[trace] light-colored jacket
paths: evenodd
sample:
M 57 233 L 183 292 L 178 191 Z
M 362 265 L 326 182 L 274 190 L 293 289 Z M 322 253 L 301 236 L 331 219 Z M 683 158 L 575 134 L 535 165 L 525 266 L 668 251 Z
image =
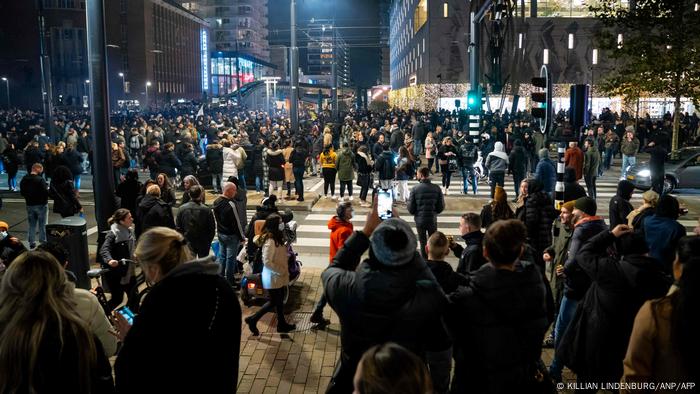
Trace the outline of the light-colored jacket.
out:
M 75 303 L 75 308 L 76 312 L 86 325 L 89 330 L 100 340 L 106 356 L 111 357 L 116 353 L 117 347 L 117 338 L 109 332 L 114 331 L 102 308 L 96 296 L 87 290 L 75 288 L 73 300 Z
M 274 239 L 267 238 L 262 246 L 262 260 L 264 265 L 261 277 L 264 289 L 274 289 L 281 288 L 289 284 L 289 278 L 288 255 L 286 245 L 276 245 Z
M 238 170 L 236 164 L 236 154 L 232 148 L 228 147 L 223 147 L 223 170 L 222 179 L 227 180 L 231 176 L 238 177 Z
M 239 146 L 237 148 L 233 149 L 234 153 L 234 163 L 236 166 L 239 171 L 245 167 L 245 162 L 247 158 L 247 154 L 244 149 L 243 147 Z

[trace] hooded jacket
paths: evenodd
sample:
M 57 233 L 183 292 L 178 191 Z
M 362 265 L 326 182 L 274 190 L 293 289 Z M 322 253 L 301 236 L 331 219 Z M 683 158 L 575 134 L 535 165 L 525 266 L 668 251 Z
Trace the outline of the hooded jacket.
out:
M 554 203 L 547 193 L 543 191 L 542 183 L 535 179 L 529 182 L 528 187 L 528 194 L 525 201 L 525 224 L 527 228 L 528 238 L 528 243 L 541 255 L 544 250 L 552 244 L 552 235 L 551 231 L 553 220 L 557 217 L 557 212 L 554 208 Z
M 578 198 L 587 196 L 585 189 L 579 184 L 576 177 L 576 173 L 574 168 L 570 167 L 566 167 L 564 177 L 564 201 L 570 201 L 578 199 Z
M 354 170 L 355 160 L 354 155 L 349 148 L 344 148 L 339 151 L 336 157 L 336 167 L 338 171 L 337 174 L 339 181 L 352 181 L 354 176 Z
M 237 177 L 238 173 L 236 162 L 236 156 L 233 149 L 229 147 L 223 147 L 223 156 L 222 179 L 228 179 L 228 177 L 233 176 Z
M 655 214 L 647 217 L 643 220 L 643 225 L 645 237 L 649 251 L 649 255 L 661 263 L 665 271 L 670 274 L 672 271 L 672 265 L 676 255 L 676 247 L 680 238 L 686 235 L 686 228 L 676 220 L 671 218 L 659 216 Z
M 549 159 L 549 153 L 544 149 L 539 152 L 539 161 L 536 167 L 534 178 L 542 182 L 544 191 L 548 193 L 553 193 L 555 188 L 556 180 L 556 171 L 554 163 Z
M 216 224 L 212 210 L 206 205 L 191 201 L 180 206 L 177 216 L 176 227 L 178 231 L 182 233 L 191 245 L 194 252 L 198 254 L 206 254 L 209 250 L 215 234 Z
M 508 156 L 505 152 L 503 143 L 499 141 L 494 144 L 494 151 L 488 154 L 484 165 L 488 168 L 490 173 L 505 173 L 508 168 L 509 161 Z
M 267 149 L 267 155 L 266 160 L 269 167 L 269 181 L 285 181 L 285 176 L 284 167 L 285 161 L 281 150 L 275 150 Z
M 586 151 L 584 154 L 584 159 L 583 174 L 585 178 L 592 178 L 598 176 L 598 171 L 601 159 L 599 150 L 597 148 L 594 142 Z
M 606 250 L 614 245 L 616 238 L 609 232 L 602 232 L 594 237 L 580 249 L 577 258 L 578 264 L 592 282 L 590 287 L 562 339 L 557 353 L 571 370 L 578 374 L 608 382 L 620 380 L 623 370 L 623 362 L 635 317 L 639 309 L 646 300 L 660 298 L 666 294 L 671 283 L 654 259 L 640 254 L 626 254 L 620 260 L 610 257 Z
M 340 219 L 336 216 L 334 216 L 327 222 L 328 229 L 331 230 L 330 239 L 330 262 L 332 262 L 338 250 L 343 246 L 345 242 L 353 233 L 353 223 Z
M 427 350 L 442 350 L 447 335 L 440 318 L 446 301 L 445 295 L 425 262 L 416 251 L 413 258 L 405 264 L 389 267 L 378 261 L 370 247 L 370 239 L 363 233 L 357 230 L 337 253 L 331 265 L 321 275 L 326 298 L 339 317 L 341 325 L 341 352 L 339 368 L 331 383 L 334 392 L 352 392 L 352 380 L 358 363 L 363 353 L 372 346 L 390 341 L 400 344 L 422 358 Z M 361 256 L 370 248 L 369 258 L 360 263 Z
M 526 172 L 529 159 L 527 154 L 520 140 L 515 140 L 513 149 L 511 151 L 509 157 L 509 170 L 512 174 L 517 175 L 524 176 Z
M 611 229 L 620 224 L 627 224 L 627 217 L 634 208 L 629 201 L 630 201 L 635 187 L 630 181 L 622 180 L 618 183 L 616 195 L 610 200 L 609 207 L 609 226 Z
M 375 164 L 375 168 L 378 173 L 379 180 L 390 180 L 394 179 L 396 165 L 394 161 L 394 157 L 392 151 L 383 151 L 381 155 L 377 159 Z
M 373 171 L 374 163 L 372 159 L 368 154 L 358 151 L 355 158 L 357 164 L 358 174 L 369 174 Z
M 608 230 L 608 227 L 600 216 L 590 216 L 581 220 L 575 224 L 570 243 L 566 262 L 564 263 L 565 285 L 565 289 L 564 293 L 569 299 L 578 301 L 582 299 L 590 286 L 590 279 L 577 262 L 576 257 L 581 249 L 591 238 L 600 233 Z
M 241 331 L 241 310 L 233 289 L 219 273 L 220 267 L 211 257 L 178 265 L 153 286 L 144 301 L 124 341 L 123 346 L 115 363 L 116 388 L 118 393 L 177 392 L 194 392 L 225 393 L 236 392 Z M 178 329 L 172 329 L 175 323 Z M 183 339 L 184 332 L 188 338 Z

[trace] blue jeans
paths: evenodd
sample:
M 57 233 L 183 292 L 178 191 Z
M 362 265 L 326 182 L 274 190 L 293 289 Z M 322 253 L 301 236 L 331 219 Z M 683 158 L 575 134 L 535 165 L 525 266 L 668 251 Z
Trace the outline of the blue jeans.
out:
M 215 192 L 221 192 L 222 190 L 222 173 L 212 173 L 212 188 L 213 188 Z
M 35 244 L 35 236 L 38 226 L 39 236 L 39 242 L 45 243 L 47 240 L 45 227 L 47 223 L 48 205 L 31 205 L 26 207 L 28 218 L 28 240 L 30 244 Z
M 421 154 L 423 146 L 424 141 L 422 140 L 415 140 L 413 143 L 413 152 L 415 157 L 417 158 Z
M 74 175 L 74 183 L 76 190 L 80 190 L 81 182 L 81 175 Z
M 566 295 L 564 295 L 561 302 L 559 311 L 554 329 L 554 347 L 556 351 L 567 328 L 572 319 L 577 307 L 579 301 L 568 299 Z M 564 367 L 559 359 L 555 355 L 550 366 L 549 372 L 552 377 L 560 380 L 562 373 Z
M 613 148 L 611 147 L 612 148 L 607 148 L 605 149 L 604 162 L 604 167 L 603 165 L 604 170 L 609 170 L 612 164 L 612 160 L 614 152 Z
M 238 175 L 239 183 L 238 188 L 243 190 L 247 190 L 246 179 L 245 173 L 245 169 L 239 169 Z
M 627 172 L 627 167 L 630 166 L 634 166 L 636 163 L 636 157 L 634 156 L 628 156 L 623 154 L 622 161 L 621 174 L 621 178 L 626 178 Z
M 237 263 L 236 259 L 241 238 L 237 235 L 229 235 L 218 233 L 219 247 L 219 260 L 221 267 L 220 275 L 224 277 L 229 283 L 233 283 L 234 275 L 237 270 Z
M 82 152 L 80 153 L 83 160 L 81 163 L 82 168 L 84 173 L 87 173 L 87 171 L 89 164 L 88 157 L 89 159 L 89 154 L 86 152 Z
M 476 195 L 477 193 L 478 182 L 476 173 L 473 167 L 462 167 L 461 169 L 463 180 L 463 193 L 466 194 L 468 193 L 468 180 L 471 179 L 472 185 L 473 194 Z
M 256 191 L 259 192 L 263 189 L 263 185 L 262 178 L 258 176 L 256 176 L 255 179 L 255 183 Z

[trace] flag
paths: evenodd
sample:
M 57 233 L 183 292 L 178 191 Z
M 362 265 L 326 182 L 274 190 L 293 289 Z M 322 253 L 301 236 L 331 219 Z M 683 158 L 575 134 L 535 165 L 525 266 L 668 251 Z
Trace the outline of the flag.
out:
M 204 106 L 202 103 L 202 105 L 197 113 L 196 117 L 204 116 L 203 108 Z

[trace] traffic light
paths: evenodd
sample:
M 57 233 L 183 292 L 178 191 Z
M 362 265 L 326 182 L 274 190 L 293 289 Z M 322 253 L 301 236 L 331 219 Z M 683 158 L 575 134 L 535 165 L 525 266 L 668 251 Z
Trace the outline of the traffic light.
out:
M 469 113 L 473 113 L 477 114 L 481 112 L 481 99 L 478 91 L 470 90 L 467 97 L 467 109 Z
M 539 120 L 540 128 L 543 133 L 548 133 L 550 124 L 552 117 L 552 84 L 546 66 L 543 66 L 540 73 L 540 76 L 532 78 L 531 83 L 536 90 L 531 93 L 531 113 L 532 117 Z

